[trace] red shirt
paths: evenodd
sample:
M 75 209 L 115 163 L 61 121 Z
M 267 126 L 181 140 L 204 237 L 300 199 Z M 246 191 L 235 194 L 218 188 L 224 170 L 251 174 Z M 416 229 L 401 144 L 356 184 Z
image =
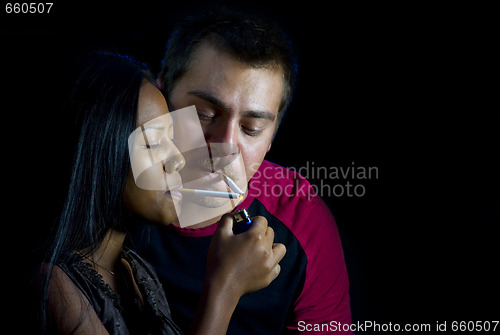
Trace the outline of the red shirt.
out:
M 236 209 L 247 208 L 250 216 L 262 215 L 267 218 L 269 226 L 275 230 L 275 242 L 284 243 L 288 252 L 280 263 L 281 269 L 280 275 L 266 288 L 243 296 L 235 310 L 227 334 L 266 334 L 311 332 L 318 334 L 333 333 L 343 325 L 351 323 L 348 276 L 338 230 L 334 219 L 329 209 L 321 198 L 315 195 L 313 189 L 307 180 L 298 174 L 268 161 L 264 161 L 249 183 L 248 196 Z M 202 286 L 207 252 L 211 236 L 218 225 L 216 224 L 200 229 L 150 226 L 145 239 L 145 228 L 132 234 L 133 248 L 154 266 L 163 284 L 172 312 L 173 319 L 185 332 L 192 320 Z

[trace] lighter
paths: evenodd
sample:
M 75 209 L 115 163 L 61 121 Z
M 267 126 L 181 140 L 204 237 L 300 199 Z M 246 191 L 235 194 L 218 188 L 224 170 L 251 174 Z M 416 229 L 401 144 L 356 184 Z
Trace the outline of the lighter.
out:
M 238 234 L 242 233 L 246 231 L 250 228 L 252 221 L 246 209 L 242 209 L 233 213 L 234 220 L 233 229 L 234 234 Z

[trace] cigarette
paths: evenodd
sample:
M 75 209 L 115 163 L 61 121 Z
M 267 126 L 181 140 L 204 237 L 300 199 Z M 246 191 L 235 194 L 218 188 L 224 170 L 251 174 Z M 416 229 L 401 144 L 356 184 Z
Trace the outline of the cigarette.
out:
M 240 194 L 244 194 L 244 193 L 227 175 L 223 173 L 221 173 L 222 178 L 223 178 L 226 183 L 231 189 L 232 191 L 237 193 Z
M 192 194 L 202 196 L 221 198 L 239 199 L 243 196 L 240 194 L 229 192 L 211 191 L 207 190 L 191 189 L 187 189 L 183 188 L 178 191 L 180 192 L 188 194 Z

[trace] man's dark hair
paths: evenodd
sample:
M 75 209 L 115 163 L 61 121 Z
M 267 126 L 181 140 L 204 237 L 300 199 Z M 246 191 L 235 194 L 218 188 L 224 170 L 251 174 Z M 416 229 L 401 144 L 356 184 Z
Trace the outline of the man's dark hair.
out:
M 297 71 L 296 58 L 289 40 L 285 34 L 276 24 L 267 22 L 225 9 L 218 9 L 196 16 L 189 17 L 174 30 L 169 39 L 159 75 L 162 85 L 162 91 L 168 101 L 176 83 L 188 70 L 192 54 L 203 41 L 220 51 L 228 53 L 236 59 L 253 67 L 260 68 L 281 69 L 284 74 L 284 91 L 278 114 L 278 126 L 290 102 L 294 91 Z

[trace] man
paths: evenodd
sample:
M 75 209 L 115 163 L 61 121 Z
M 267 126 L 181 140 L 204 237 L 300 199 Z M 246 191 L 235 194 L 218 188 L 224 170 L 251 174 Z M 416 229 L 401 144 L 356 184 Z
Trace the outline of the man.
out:
M 275 26 L 225 11 L 213 12 L 188 20 L 176 30 L 169 41 L 157 83 L 167 99 L 170 111 L 195 105 L 207 143 L 229 143 L 237 147 L 242 156 L 249 185 L 246 197 L 235 209 L 247 208 L 251 216 L 261 215 L 267 218 L 269 226 L 275 230 L 275 242 L 286 244 L 287 252 L 281 263 L 281 274 L 267 288 L 242 297 L 234 313 L 228 334 L 268 334 L 291 333 L 321 325 L 324 332 L 330 331 L 332 322 L 347 324 L 351 322 L 347 275 L 341 243 L 335 221 L 324 202 L 313 194 L 312 187 L 303 177 L 289 170 L 264 160 L 293 93 L 296 70 L 295 60 L 287 39 Z M 177 227 L 161 228 L 151 226 L 149 230 L 135 233 L 132 246 L 155 267 L 166 291 L 175 321 L 186 331 L 193 317 L 203 282 L 208 246 L 219 218 L 184 228 Z

